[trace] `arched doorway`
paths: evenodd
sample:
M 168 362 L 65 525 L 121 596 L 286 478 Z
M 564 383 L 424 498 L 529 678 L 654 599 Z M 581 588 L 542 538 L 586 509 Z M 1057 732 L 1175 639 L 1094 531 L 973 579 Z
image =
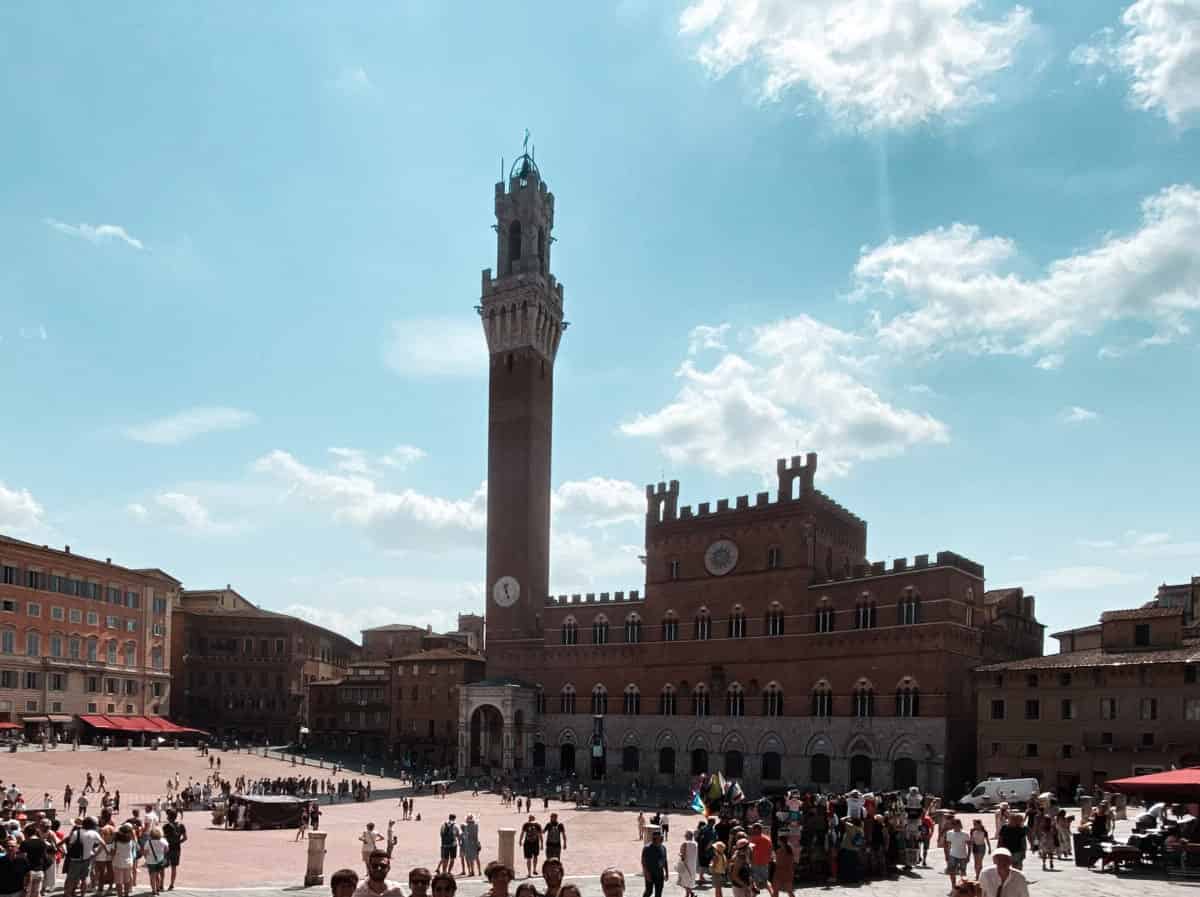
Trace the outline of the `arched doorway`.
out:
M 726 750 L 724 757 L 724 775 L 728 778 L 742 778 L 744 774 L 744 756 L 742 752 L 737 750 Z
M 470 721 L 470 765 L 486 769 L 501 769 L 503 760 L 503 719 L 499 710 L 494 706 L 486 704 L 479 707 L 472 713 Z
M 851 757 L 849 778 L 851 787 L 858 788 L 871 788 L 871 773 L 872 765 L 871 758 L 864 755 L 858 754 Z
M 702 748 L 697 748 L 691 751 L 691 775 L 699 775 L 708 772 L 708 753 L 706 749 Z
M 811 781 L 816 784 L 828 784 L 831 780 L 831 761 L 829 756 L 824 754 L 814 754 L 811 759 Z
M 917 785 L 917 765 L 914 759 L 907 757 L 899 757 L 893 761 L 893 782 L 892 787 L 897 790 L 904 789 Z
M 761 777 L 765 780 L 777 780 L 782 778 L 782 759 L 780 753 L 771 751 L 763 753 L 761 761 L 762 766 Z
M 575 745 L 568 743 L 560 746 L 560 771 L 564 773 L 574 773 L 576 766 L 576 750 Z
M 533 745 L 533 759 L 532 757 L 533 766 L 538 769 L 544 769 L 546 764 L 546 749 L 545 744 L 539 741 Z
M 668 746 L 660 748 L 659 755 L 659 774 L 674 775 L 676 764 L 676 752 L 674 748 Z

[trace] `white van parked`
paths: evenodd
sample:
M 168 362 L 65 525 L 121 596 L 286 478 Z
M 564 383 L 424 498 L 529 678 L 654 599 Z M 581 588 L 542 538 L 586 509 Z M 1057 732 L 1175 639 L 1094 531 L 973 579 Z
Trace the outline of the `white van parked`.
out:
M 981 782 L 967 795 L 958 802 L 962 807 L 979 811 L 992 809 L 1002 802 L 1007 802 L 1012 807 L 1024 806 L 1036 798 L 1039 793 L 1039 781 L 1034 778 L 1006 779 L 992 778 Z

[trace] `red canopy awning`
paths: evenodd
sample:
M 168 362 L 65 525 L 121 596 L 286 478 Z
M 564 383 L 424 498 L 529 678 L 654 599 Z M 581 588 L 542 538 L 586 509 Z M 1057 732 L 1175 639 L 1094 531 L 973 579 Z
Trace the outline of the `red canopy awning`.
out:
M 1136 794 L 1160 799 L 1170 802 L 1187 802 L 1200 800 L 1200 767 L 1188 767 L 1140 776 L 1109 780 L 1105 782 L 1105 788 L 1124 794 Z
M 201 730 L 180 726 L 165 718 L 159 717 L 109 715 L 91 714 L 78 716 L 80 720 L 94 728 L 110 731 L 123 732 L 132 734 L 139 733 L 166 735 L 199 734 L 208 734 Z
M 22 729 L 23 727 L 19 724 L 11 722 L 0 722 L 0 730 L 13 730 Z

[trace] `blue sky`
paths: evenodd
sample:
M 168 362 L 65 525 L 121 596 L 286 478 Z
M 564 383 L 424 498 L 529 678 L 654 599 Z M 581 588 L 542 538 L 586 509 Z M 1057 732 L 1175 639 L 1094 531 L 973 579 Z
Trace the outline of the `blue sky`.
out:
M 1156 584 L 1200 573 L 1197 389 L 1200 385 L 1200 12 L 1164 1 L 1066 3 L 702 0 L 693 4 L 629 1 L 612 4 L 148 4 L 69 9 L 19 2 L 0 9 L 0 110 L 4 119 L 0 286 L 0 531 L 128 564 L 162 566 L 196 589 L 231 583 L 250 599 L 346 630 L 398 619 L 449 626 L 457 609 L 482 609 L 486 354 L 475 315 L 480 269 L 494 265 L 491 198 L 501 161 L 517 154 L 526 127 L 557 202 L 555 273 L 565 284 L 569 330 L 557 362 L 553 589 L 566 592 L 640 588 L 642 485 L 677 477 L 687 504 L 767 489 L 778 455 L 819 451 L 818 485 L 869 521 L 872 560 L 953 549 L 986 564 L 989 587 L 1025 585 L 1051 630 L 1094 621 L 1099 610 L 1146 601 Z

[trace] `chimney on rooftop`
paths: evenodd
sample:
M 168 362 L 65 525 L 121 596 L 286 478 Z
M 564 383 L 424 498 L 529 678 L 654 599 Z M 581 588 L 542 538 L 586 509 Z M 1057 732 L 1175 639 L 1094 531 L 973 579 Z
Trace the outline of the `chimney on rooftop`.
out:
M 70 545 L 68 544 L 67 546 L 66 544 L 64 549 L 65 553 L 70 554 L 71 552 Z

